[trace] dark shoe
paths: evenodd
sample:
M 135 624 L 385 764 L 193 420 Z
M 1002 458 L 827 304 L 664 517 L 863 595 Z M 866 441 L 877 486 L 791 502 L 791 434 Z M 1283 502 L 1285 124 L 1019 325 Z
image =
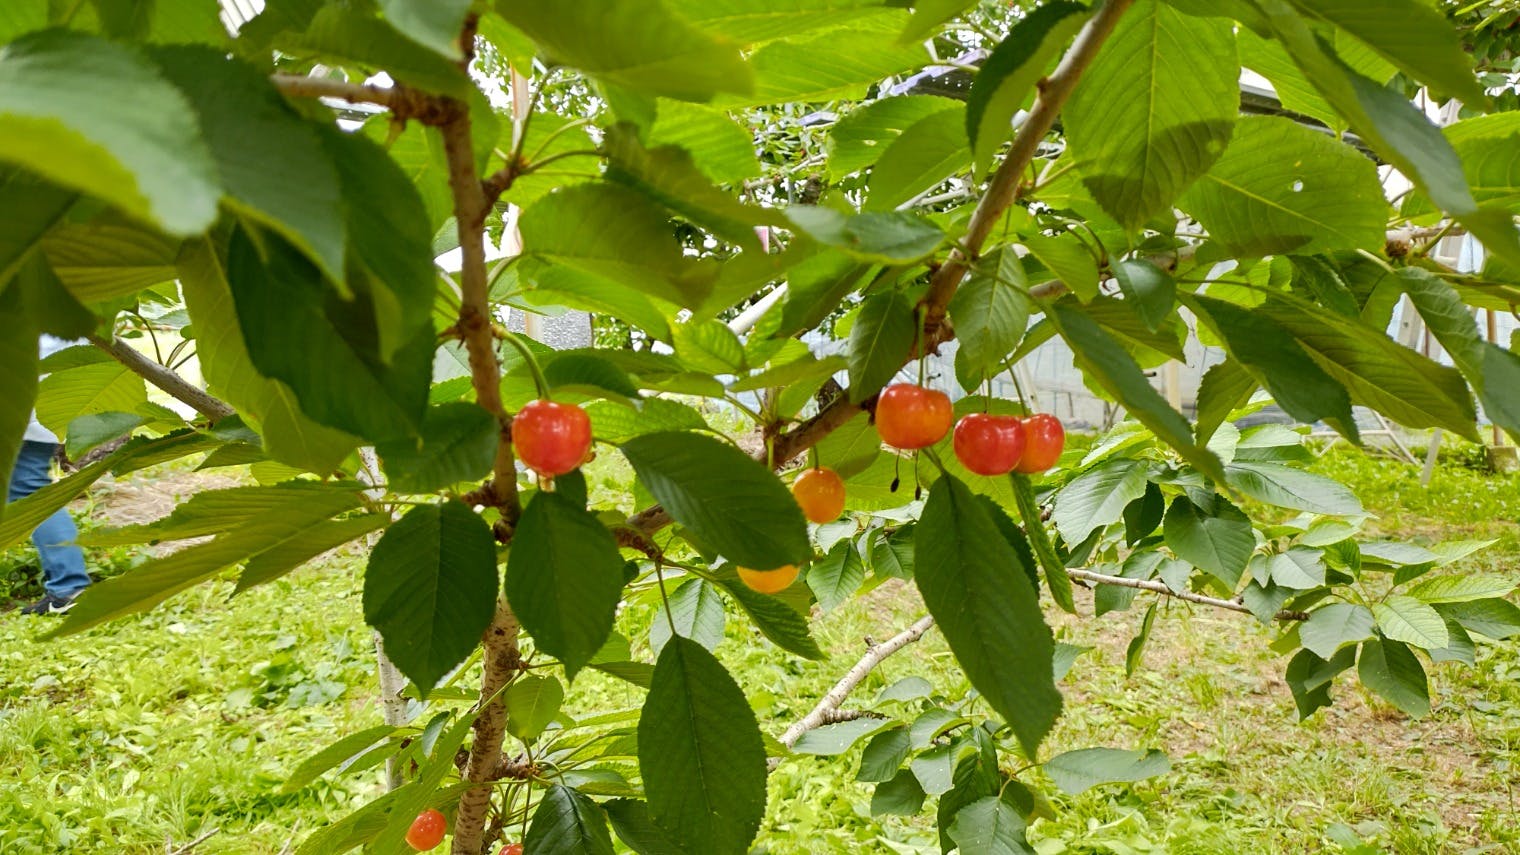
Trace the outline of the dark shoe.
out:
M 23 614 L 32 615 L 64 615 L 72 609 L 77 600 L 77 595 L 65 598 L 49 594 L 21 610 Z

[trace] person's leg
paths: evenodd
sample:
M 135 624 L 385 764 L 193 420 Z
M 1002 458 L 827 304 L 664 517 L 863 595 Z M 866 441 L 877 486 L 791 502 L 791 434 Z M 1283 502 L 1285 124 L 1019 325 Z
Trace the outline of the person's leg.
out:
M 76 544 L 78 533 L 76 525 L 66 509 L 60 509 L 36 528 L 32 535 L 42 565 L 45 591 L 56 598 L 71 599 L 90 584 L 82 551 Z M 53 444 L 24 441 L 7 492 L 11 501 L 21 500 L 51 483 L 51 464 L 55 448 Z

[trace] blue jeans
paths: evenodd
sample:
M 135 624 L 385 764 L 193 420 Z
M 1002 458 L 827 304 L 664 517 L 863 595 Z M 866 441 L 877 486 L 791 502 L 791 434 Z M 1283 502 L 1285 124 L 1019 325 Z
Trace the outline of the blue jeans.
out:
M 67 509 L 61 509 L 36 527 L 31 537 L 38 551 L 43 572 L 45 590 L 50 595 L 66 598 L 72 597 L 91 584 L 86 568 L 83 553 L 77 544 L 78 530 Z M 8 499 L 15 502 L 51 484 L 51 463 L 57 445 L 42 442 L 24 441 L 11 476 Z

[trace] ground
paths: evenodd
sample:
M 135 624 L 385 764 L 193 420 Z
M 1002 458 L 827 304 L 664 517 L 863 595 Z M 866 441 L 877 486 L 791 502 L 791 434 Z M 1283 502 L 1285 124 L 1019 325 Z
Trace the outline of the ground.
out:
M 300 760 L 336 737 L 378 723 L 371 636 L 359 617 L 360 557 L 349 551 L 229 602 L 229 582 L 198 587 L 149 614 L 60 641 L 38 641 L 41 620 L 0 613 L 0 853 L 102 852 L 147 855 L 217 830 L 196 852 L 270 855 L 377 794 L 380 770 L 326 778 L 294 794 L 279 794 L 280 783 Z M 1437 708 L 1429 718 L 1413 723 L 1353 685 L 1337 684 L 1337 706 L 1299 724 L 1281 674 L 1286 662 L 1267 648 L 1272 633 L 1247 616 L 1175 604 L 1159 617 L 1141 671 L 1124 678 L 1124 650 L 1139 621 L 1140 608 L 1094 620 L 1050 615 L 1061 641 L 1092 646 L 1062 683 L 1067 709 L 1048 746 L 1051 752 L 1096 745 L 1156 747 L 1170 755 L 1174 770 L 1164 777 L 1055 798 L 1059 819 L 1037 823 L 1030 834 L 1042 854 L 1091 853 L 1520 852 L 1520 812 L 1514 800 L 1520 739 L 1520 649 L 1480 643 L 1477 667 L 1442 666 L 1431 673 Z M 1426 490 L 1407 464 L 1337 449 L 1318 466 L 1349 481 L 1379 514 L 1379 533 L 1419 539 L 1498 538 L 1497 545 L 1457 568 L 1514 573 L 1520 550 L 1520 479 L 1482 474 L 1449 459 Z M 768 815 L 758 851 L 777 854 L 936 852 L 931 814 L 876 823 L 869 816 L 870 786 L 853 782 L 858 751 L 839 758 L 794 757 L 772 774 Z M 743 682 L 762 724 L 775 734 L 807 709 L 860 653 L 866 637 L 885 638 L 923 612 L 910 587 L 888 586 L 818 619 L 815 630 L 830 659 L 803 663 L 756 639 L 745 622 L 732 617 L 718 654 Z M 75 510 L 89 520 L 138 521 L 165 513 L 176 496 L 229 482 L 170 467 L 100 488 Z M 903 676 L 920 673 L 949 695 L 965 691 L 942 642 L 934 633 L 887 662 L 856 693 L 863 699 Z M 609 678 L 588 672 L 574 687 L 580 709 L 635 704 L 637 696 Z M 28 551 L 20 548 L 0 559 L 0 598 L 31 595 Z M 127 549 L 92 556 L 104 572 L 121 572 L 142 558 Z M 633 608 L 627 628 L 649 623 Z

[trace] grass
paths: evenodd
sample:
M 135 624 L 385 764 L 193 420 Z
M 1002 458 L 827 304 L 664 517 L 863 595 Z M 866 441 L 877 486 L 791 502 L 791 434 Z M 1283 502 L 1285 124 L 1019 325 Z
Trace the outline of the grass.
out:
M 296 794 L 278 795 L 279 784 L 303 757 L 340 736 L 378 722 L 370 636 L 359 617 L 360 558 L 342 553 L 233 601 L 227 581 L 194 589 L 147 615 L 59 641 L 37 640 L 41 621 L 0 614 L 0 852 L 21 854 L 102 851 L 146 855 L 220 828 L 199 852 L 270 854 L 379 792 L 380 771 L 325 778 Z M 1446 665 L 1431 670 L 1436 710 L 1414 723 L 1350 683 L 1337 683 L 1337 706 L 1298 724 L 1268 629 L 1241 615 L 1171 606 L 1159 617 L 1141 671 L 1124 678 L 1124 648 L 1138 623 L 1145 597 L 1133 609 L 1097 620 L 1050 616 L 1062 641 L 1091 646 L 1063 682 L 1067 710 L 1050 741 L 1049 752 L 1099 745 L 1162 748 L 1173 760 L 1170 774 L 1131 785 L 1099 787 L 1074 798 L 1054 795 L 1059 818 L 1036 823 L 1030 835 L 1040 853 L 1520 852 L 1514 757 L 1520 742 L 1520 656 L 1513 645 L 1480 644 L 1476 668 Z M 1419 488 L 1417 468 L 1338 449 L 1317 466 L 1348 481 L 1379 514 L 1378 533 L 1418 539 L 1497 538 L 1500 543 L 1461 566 L 1512 573 L 1520 550 L 1520 480 L 1443 464 L 1429 489 Z M 790 757 L 771 777 L 767 819 L 757 851 L 775 854 L 937 852 L 931 809 L 913 819 L 869 817 L 870 786 L 852 781 L 859 750 L 838 758 Z M 890 585 L 819 618 L 814 629 L 831 658 L 819 663 L 799 661 L 760 641 L 744 620 L 731 615 L 719 655 L 742 682 L 763 725 L 774 734 L 809 708 L 858 654 L 866 637 L 885 638 L 923 612 L 911 589 Z M 901 676 L 923 675 L 948 697 L 961 697 L 966 688 L 937 633 L 884 663 L 855 694 L 861 704 Z M 571 712 L 637 704 L 638 694 L 612 679 L 588 672 L 576 682 Z M 0 582 L 25 595 L 27 554 L 18 549 L 0 564 Z M 648 610 L 633 607 L 622 618 L 639 654 L 647 656 Z M 119 551 L 98 557 L 111 573 L 129 567 L 138 556 Z M 98 510 L 109 514 L 113 497 L 103 495 Z

